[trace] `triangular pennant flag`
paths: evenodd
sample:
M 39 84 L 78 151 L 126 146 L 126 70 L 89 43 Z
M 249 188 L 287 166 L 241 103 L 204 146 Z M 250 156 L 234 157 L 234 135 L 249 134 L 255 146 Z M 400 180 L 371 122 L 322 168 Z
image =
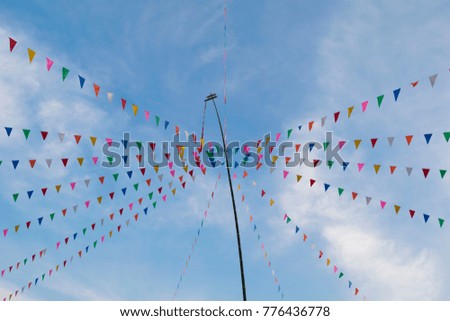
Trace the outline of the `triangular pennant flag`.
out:
M 13 39 L 10 37 L 9 36 L 10 48 L 10 52 L 12 52 L 17 43 L 17 41 Z
M 287 134 L 287 138 L 289 139 L 291 135 L 292 131 L 292 129 L 288 129 Z
M 283 174 L 284 179 L 286 179 L 286 178 L 289 173 L 289 172 L 285 170 L 284 169 Z
M 138 111 L 138 106 L 134 104 L 132 104 L 132 108 L 134 116 L 136 116 Z
M 444 132 L 443 134 L 446 141 L 447 143 L 449 141 L 450 137 L 450 132 Z
M 122 98 L 121 99 L 122 110 L 124 110 L 126 107 L 126 100 Z
M 405 137 L 408 145 L 410 145 L 413 137 L 413 135 L 406 135 Z
M 380 109 L 384 96 L 384 95 L 381 95 L 377 97 L 378 106 Z
M 93 86 L 95 95 L 97 98 L 100 90 L 100 86 L 94 83 Z
M 352 199 L 355 200 L 358 195 L 358 193 L 354 192 L 352 192 Z
M 46 139 L 48 135 L 48 132 L 44 131 L 41 131 L 41 135 L 43 140 L 47 140 Z
M 412 87 L 416 87 L 419 82 L 420 81 L 416 81 L 411 83 Z
M 45 160 L 48 167 L 49 168 L 50 168 L 52 163 L 52 159 L 47 159 Z
M 324 142 L 323 145 L 324 150 L 328 150 L 326 149 L 328 148 L 330 143 L 328 142 Z
M 406 167 L 406 169 L 408 176 L 410 176 L 413 169 L 412 167 Z
M 68 162 L 68 158 L 62 158 L 61 160 L 63 164 L 64 167 L 66 167 Z
M 433 87 L 434 87 L 436 79 L 438 75 L 439 74 L 435 74 L 431 76 L 430 75 L 429 80 L 432 88 Z
M 15 171 L 19 163 L 19 160 L 12 160 L 12 164 Z
M 43 220 L 43 217 L 39 217 L 41 218 L 38 218 L 38 224 L 41 225 Z
M 90 180 L 90 179 L 85 179 L 84 182 L 87 188 L 88 186 L 89 188 Z
M 53 64 L 53 62 L 50 58 L 46 57 L 47 70 L 50 71 L 51 68 Z
M 81 90 L 84 86 L 85 82 L 85 78 L 79 75 L 78 76 Z
M 327 117 L 325 116 L 321 118 L 321 126 L 324 127 Z
M 28 140 L 29 134 L 30 134 L 30 130 L 28 129 L 23 129 L 23 132 L 26 140 Z
M 316 181 L 314 179 L 310 179 L 310 187 L 312 187 Z
M 33 50 L 29 48 L 28 47 L 28 52 L 29 60 L 30 64 L 31 64 L 35 56 L 36 52 Z
M 357 150 L 361 142 L 361 139 L 356 139 L 358 140 L 354 140 L 355 149 Z
M 5 127 L 5 130 L 8 137 L 10 137 L 11 133 L 13 129 L 14 128 L 9 127 Z
M 432 136 L 432 134 L 430 133 L 428 134 L 424 134 L 425 139 L 427 144 L 429 144 L 430 140 Z
M 378 174 L 379 170 L 381 166 L 382 165 L 376 164 L 373 165 L 375 173 Z
M 348 113 L 348 117 L 349 119 L 354 109 L 354 106 L 350 106 L 352 107 L 348 107 L 347 111 L 348 111 L 347 115 Z
M 309 129 L 309 131 L 311 131 L 313 127 L 314 121 L 310 121 L 308 125 Z
M 340 114 L 339 110 L 338 112 L 335 112 L 334 115 L 334 121 L 337 122 Z
M 438 221 L 441 228 L 442 228 L 443 225 L 445 220 L 441 218 L 438 218 Z
M 12 195 L 13 197 L 14 202 L 16 202 L 19 196 L 19 193 L 16 193 Z
M 156 115 L 155 116 L 156 126 L 159 126 L 160 117 Z
M 343 162 L 343 170 L 344 172 L 347 168 L 349 164 L 349 162 Z
M 272 206 L 275 202 L 271 197 L 269 204 L 270 202 L 270 206 Z
M 31 159 L 33 160 L 29 160 L 30 166 L 32 168 L 34 168 L 36 161 L 35 159 Z
M 369 204 L 372 199 L 371 197 L 367 196 L 366 197 L 366 204 L 369 205 Z
M 324 188 L 326 193 L 328 189 L 329 189 L 330 185 L 331 184 L 324 183 Z
M 338 190 L 338 195 L 341 196 L 344 190 L 344 189 L 339 187 Z
M 67 67 L 62 67 L 62 80 L 64 81 L 68 75 L 69 73 L 69 69 L 65 68 Z
M 84 158 L 83 157 L 79 157 L 78 159 L 77 157 L 77 160 L 80 166 L 82 166 L 84 161 Z
M 425 224 L 426 222 L 427 224 L 427 220 L 428 221 L 430 216 L 427 214 L 423 214 Z
M 377 138 L 374 138 L 370 139 L 371 141 L 372 148 L 374 148 L 376 144 L 378 139 Z
M 390 147 L 391 145 L 392 147 L 393 142 L 395 138 L 396 137 L 388 137 L 387 139 Z
M 441 178 L 444 178 L 445 175 L 447 170 L 441 169 L 439 170 Z
M 401 88 L 397 88 L 399 89 L 395 89 L 393 92 L 395 101 L 397 101 L 401 90 Z
M 365 164 L 363 163 L 359 163 L 357 164 L 358 168 L 358 170 L 360 173 Z
M 61 144 L 63 142 L 65 135 L 64 133 L 58 133 L 58 137 L 59 137 Z
M 365 101 L 361 103 L 362 111 L 363 112 L 365 112 L 367 108 L 368 102 L 369 101 Z
M 398 214 L 401 207 L 397 205 L 394 205 L 395 213 Z
M 302 176 L 297 174 L 296 176 L 297 178 L 297 183 L 301 180 Z
M 423 174 L 425 179 L 426 177 L 427 179 L 428 173 L 429 175 L 430 169 L 429 168 L 422 168 Z
M 114 180 L 117 182 L 119 174 L 117 173 L 116 173 L 112 175 Z
M 165 123 L 164 128 L 165 126 L 165 129 L 166 131 L 169 124 L 169 121 L 166 120 Z

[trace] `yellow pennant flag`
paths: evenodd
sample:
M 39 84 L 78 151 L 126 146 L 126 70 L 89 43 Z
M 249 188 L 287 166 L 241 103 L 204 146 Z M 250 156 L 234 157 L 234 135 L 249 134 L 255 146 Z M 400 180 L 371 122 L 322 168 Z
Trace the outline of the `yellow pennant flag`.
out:
M 352 107 L 348 107 L 348 117 L 349 119 L 353 111 L 354 107 L 355 106 L 350 106 Z
M 156 165 L 154 167 L 155 172 L 158 173 L 159 169 L 159 167 L 160 166 Z
M 132 104 L 132 107 L 134 116 L 136 116 L 138 111 L 138 106 L 134 104 Z
M 354 140 L 355 149 L 357 150 L 361 142 L 361 139 L 356 139 L 358 140 Z
M 272 206 L 275 202 L 273 199 L 270 199 L 270 206 Z
M 30 64 L 31 64 L 35 56 L 36 52 L 31 49 L 28 48 L 28 52 Z
M 237 189 L 238 190 L 240 190 L 241 187 L 239 183 Z
M 327 266 L 329 266 L 331 262 L 329 258 L 327 258 L 326 263 Z
M 302 176 L 301 175 L 297 175 L 297 182 L 299 182 L 301 180 Z
M 95 146 L 97 138 L 92 136 L 90 138 L 92 145 L 93 146 Z
M 98 196 L 100 197 L 97 197 L 97 200 L 100 205 L 102 201 L 102 196 Z
M 397 205 L 394 205 L 394 207 L 396 214 L 398 214 L 401 207 Z
M 176 191 L 175 187 L 172 191 L 172 193 L 175 197 Z
M 272 157 L 272 162 L 275 163 L 276 163 L 276 162 L 278 158 L 278 156 L 274 155 Z
M 257 152 L 258 154 L 261 153 L 262 149 L 261 145 L 260 147 L 257 148 Z
M 77 158 L 79 165 L 82 166 L 84 159 L 83 157 L 79 157 L 81 158 Z
M 378 174 L 379 168 L 380 170 L 381 165 L 377 164 L 374 164 L 373 166 L 376 174 Z

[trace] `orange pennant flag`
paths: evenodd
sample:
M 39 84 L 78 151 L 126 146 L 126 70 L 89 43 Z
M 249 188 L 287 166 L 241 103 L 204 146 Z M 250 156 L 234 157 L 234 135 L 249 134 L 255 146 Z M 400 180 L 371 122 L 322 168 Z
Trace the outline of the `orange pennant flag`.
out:
M 138 111 L 138 106 L 134 104 L 132 104 L 132 107 L 134 116 L 136 116 Z
M 308 125 L 309 127 L 309 131 L 311 131 L 313 127 L 314 121 L 310 121 Z
M 94 91 L 97 98 L 100 90 L 100 86 L 94 83 L 93 85 L 94 89 Z
M 410 145 L 411 141 L 412 141 L 413 135 L 409 135 L 405 136 L 405 137 L 408 145 Z
M 396 168 L 396 166 L 390 166 L 390 170 L 391 174 L 393 174 Z

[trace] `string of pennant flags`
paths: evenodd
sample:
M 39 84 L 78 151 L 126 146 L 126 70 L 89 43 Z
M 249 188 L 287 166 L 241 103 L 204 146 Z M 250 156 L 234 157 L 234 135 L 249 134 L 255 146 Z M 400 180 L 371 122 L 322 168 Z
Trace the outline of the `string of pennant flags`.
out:
M 343 122 L 339 120 L 346 116 L 341 117 L 341 115 L 346 115 L 349 120 L 356 109 L 359 109 L 358 105 L 353 105 L 343 110 L 338 111 L 333 113 L 331 117 L 326 116 L 320 117 L 319 121 L 315 120 L 311 120 L 306 122 L 307 125 L 301 124 L 297 126 L 299 132 L 302 128 L 307 127 L 309 133 L 314 129 L 320 128 L 324 128 L 328 124 L 327 120 L 331 119 L 333 123 Z M 428 81 L 432 89 L 435 85 L 436 81 L 438 77 L 439 73 L 436 73 L 424 78 L 412 82 L 407 86 L 414 88 L 418 88 L 419 83 L 423 83 Z M 381 109 L 382 104 L 385 100 L 385 94 L 380 94 L 382 95 L 377 96 L 375 102 L 370 103 L 376 108 Z M 394 102 L 398 102 L 402 88 L 400 87 L 392 90 L 392 95 Z M 361 101 L 360 106 L 361 114 L 365 113 L 369 105 L 369 100 L 366 100 L 362 102 Z M 287 140 L 292 135 L 294 127 L 287 129 Z M 316 124 L 320 124 L 320 126 Z
M 275 269 L 268 253 L 267 248 L 265 244 L 262 239 L 260 230 L 259 230 L 254 218 L 254 215 L 250 213 L 249 204 L 245 203 L 246 212 L 249 216 L 249 221 L 252 226 L 250 226 L 253 232 L 256 236 L 256 238 L 262 253 L 267 264 L 267 267 L 270 271 L 278 292 L 280 295 L 281 299 L 284 299 L 284 294 L 281 287 L 278 276 L 275 271 Z M 242 191 L 241 200 L 243 204 L 246 200 L 245 196 Z M 238 185 L 238 192 L 241 188 L 240 183 Z
M 321 260 L 326 257 L 325 262 L 326 266 L 332 268 L 333 274 L 337 275 L 338 279 L 342 279 L 345 274 L 339 269 L 337 265 L 332 265 L 330 257 L 327 257 L 323 250 L 317 250 L 315 244 L 312 244 L 310 248 L 318 254 L 318 259 Z M 288 214 L 283 212 L 281 216 L 282 220 L 287 224 L 296 225 L 292 229 L 295 235 L 299 235 L 301 240 L 305 243 L 309 240 L 309 236 L 293 220 Z M 261 188 L 261 198 L 269 199 L 268 203 L 269 207 L 273 207 L 276 201 L 274 197 L 270 197 L 268 194 L 267 189 Z M 348 280 L 347 284 L 349 289 L 352 289 L 355 296 L 356 296 L 360 293 L 360 289 L 358 287 L 354 287 L 352 281 Z M 242 177 L 245 180 L 248 176 L 248 172 L 244 171 Z M 252 181 L 252 186 L 256 188 L 257 184 L 257 181 Z M 245 200 L 245 196 L 246 195 L 242 194 L 241 198 L 243 203 Z M 237 180 L 237 176 L 235 172 L 234 179 Z M 238 190 L 241 188 L 240 183 L 238 186 Z
M 108 199 L 108 196 L 112 201 L 116 195 L 114 191 L 112 191 L 104 195 L 99 196 L 94 200 L 87 200 L 82 204 L 89 210 L 91 203 L 97 201 L 100 206 L 104 199 Z M 25 225 L 28 230 L 31 225 L 32 221 L 28 221 L 24 224 L 19 224 L 15 225 L 13 229 L 9 228 L 3 228 L 3 236 L 6 237 L 11 229 L 16 233 L 18 232 L 21 225 Z M 159 195 L 161 195 L 161 199 L 165 202 L 168 194 L 163 192 L 164 188 L 162 184 L 157 190 Z M 171 194 L 176 195 L 176 188 L 173 188 L 173 183 L 172 181 L 167 184 L 170 188 Z M 153 195 L 153 191 L 147 195 L 141 195 L 140 202 L 142 202 L 142 198 L 147 197 L 152 201 Z M 43 223 L 48 221 L 44 221 L 44 216 L 40 216 L 42 217 L 37 218 L 38 226 L 42 226 Z M 68 213 L 68 208 L 63 208 L 60 212 L 64 218 Z M 141 181 L 133 184 L 134 191 L 138 191 L 139 185 L 143 182 Z M 127 190 L 130 186 L 126 186 L 121 189 L 122 195 L 125 197 Z M 57 212 L 53 212 L 49 214 L 50 223 L 52 222 Z M 182 179 L 180 179 L 180 184 L 184 190 L 187 182 L 186 181 L 182 182 Z M 80 205 L 78 204 L 72 207 L 74 213 L 76 213 Z M 145 182 L 149 188 L 151 184 L 151 179 L 146 179 Z M 158 175 L 158 179 L 162 182 L 163 178 L 163 174 Z M 14 194 L 13 197 L 17 202 L 18 195 Z M 154 201 L 153 206 L 156 207 L 156 201 Z M 194 175 L 192 175 L 192 180 L 195 180 Z M 115 177 L 115 174 L 112 175 Z
M 186 274 L 188 269 L 189 264 L 192 258 L 199 239 L 202 231 L 204 227 L 212 201 L 214 200 L 214 196 L 217 189 L 218 184 L 221 178 L 220 172 L 217 178 L 213 189 L 208 200 L 207 207 L 204 212 L 197 231 L 197 235 L 195 236 L 190 249 L 189 254 L 188 254 L 177 284 L 176 289 L 172 297 L 174 301 L 182 284 L 183 278 Z
M 95 240 L 79 250 L 72 255 L 67 257 L 59 263 L 53 266 L 48 270 L 35 278 L 20 288 L 10 293 L 10 294 L 3 298 L 3 301 L 10 301 L 15 298 L 20 294 L 24 293 L 25 290 L 30 290 L 35 287 L 44 282 L 46 277 L 48 278 L 52 277 L 52 275 L 60 270 L 68 268 L 73 262 L 73 259 L 77 257 L 80 259 L 85 255 L 93 251 L 89 252 L 89 249 L 96 249 L 99 245 L 103 244 L 107 237 L 112 238 L 113 235 L 118 235 L 122 229 L 122 224 L 119 224 L 115 229 L 111 229 L 108 233 Z M 125 227 L 129 227 L 129 224 L 132 222 L 129 218 L 125 223 Z M 140 214 L 139 212 L 135 214 L 136 219 L 135 220 L 137 223 L 137 218 Z M 147 214 L 145 211 L 144 213 L 146 216 Z

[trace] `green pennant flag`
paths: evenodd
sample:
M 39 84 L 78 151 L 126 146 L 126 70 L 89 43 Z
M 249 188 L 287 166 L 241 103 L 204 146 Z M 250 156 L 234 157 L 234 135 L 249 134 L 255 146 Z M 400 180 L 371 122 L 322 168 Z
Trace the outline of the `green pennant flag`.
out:
M 445 138 L 446 142 L 448 142 L 450 138 L 450 132 L 444 132 L 443 134 Z
M 83 231 L 83 235 L 85 235 L 87 230 L 87 228 L 85 228 L 81 231 Z
M 153 194 L 153 192 L 152 192 L 148 194 L 149 200 L 152 200 Z
M 97 245 L 97 241 L 94 241 L 93 246 L 95 249 Z
M 156 207 L 157 202 L 155 202 L 157 201 L 153 202 L 152 206 L 153 204 L 153 208 L 157 208 Z
M 30 130 L 28 129 L 23 129 L 23 130 L 24 135 L 26 139 L 27 141 L 30 133 Z
M 69 73 L 69 69 L 65 68 L 67 67 L 62 67 L 62 80 L 64 81 L 68 75 Z
M 341 271 L 338 278 L 342 278 L 344 275 Z
M 113 157 L 112 156 L 108 156 L 107 159 L 110 165 L 112 165 L 113 159 Z
M 43 275 L 42 273 L 42 281 L 44 281 L 45 276 L 45 272 Z
M 327 161 L 327 167 L 328 165 L 329 169 L 331 169 L 334 163 L 334 161 L 330 160 Z
M 1 166 L 3 161 L 1 159 L 0 162 L 0 166 Z
M 438 171 L 440 171 L 441 178 L 444 178 L 445 175 L 447 170 L 442 169 Z
M 155 115 L 156 125 L 157 126 L 159 126 L 160 118 L 159 116 Z
M 323 144 L 324 150 L 328 150 L 327 149 L 330 143 L 328 142 L 324 142 Z
M 119 174 L 117 173 L 112 175 L 115 181 L 117 182 L 117 181 Z
M 290 221 L 291 223 L 291 221 L 290 217 L 287 217 L 286 222 L 287 225 Z
M 287 138 L 289 139 L 291 135 L 292 131 L 292 129 L 288 129 L 287 134 Z
M 55 214 L 56 213 L 52 213 L 48 216 L 50 216 L 51 221 L 53 221 Z
M 443 225 L 445 220 L 440 218 L 438 218 L 439 224 L 442 229 L 442 227 Z
M 142 142 L 138 141 L 137 140 L 136 144 L 139 150 L 141 150 L 142 146 Z
M 344 190 L 344 189 L 339 187 L 338 189 L 338 193 L 340 197 L 341 196 Z
M 384 96 L 385 95 L 381 95 L 377 97 L 378 105 L 379 109 L 381 106 L 381 104 L 383 100 Z
M 14 203 L 15 202 L 16 202 L 19 196 L 19 193 L 15 193 L 17 194 L 13 194 Z
M 133 185 L 136 191 L 138 190 L 139 184 L 140 183 L 137 183 Z
M 24 260 L 24 265 L 26 265 L 28 259 L 26 257 Z

